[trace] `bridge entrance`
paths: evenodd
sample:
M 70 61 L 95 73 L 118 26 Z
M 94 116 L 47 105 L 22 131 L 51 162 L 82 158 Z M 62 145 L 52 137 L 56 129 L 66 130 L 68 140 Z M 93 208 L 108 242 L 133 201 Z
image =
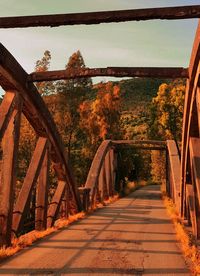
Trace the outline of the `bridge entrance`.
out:
M 200 130 L 200 93 L 199 63 L 200 55 L 200 23 L 197 30 L 191 57 L 189 68 L 119 68 L 115 67 L 77 70 L 73 72 L 63 71 L 39 72 L 28 75 L 7 49 L 0 43 L 0 84 L 6 93 L 0 106 L 0 123 L 1 157 L 0 169 L 1 174 L 0 183 L 0 241 L 2 245 L 10 246 L 13 235 L 19 236 L 23 231 L 25 221 L 30 214 L 30 203 L 35 190 L 35 230 L 43 230 L 53 226 L 60 214 L 61 207 L 65 206 L 65 213 L 73 212 L 86 211 L 95 204 L 97 197 L 103 199 L 114 196 L 116 179 L 117 162 L 116 155 L 119 146 L 132 144 L 150 149 L 166 151 L 166 189 L 168 194 L 173 200 L 182 218 L 191 224 L 193 233 L 196 238 L 200 238 L 200 192 L 199 185 L 200 179 L 199 175 L 200 169 Z M 62 141 L 56 126 L 48 109 L 33 82 L 77 78 L 90 76 L 147 77 L 187 78 L 187 86 L 184 112 L 181 157 L 174 141 L 161 142 L 157 141 L 116 141 L 106 140 L 102 142 L 94 158 L 84 187 L 78 188 L 69 165 L 67 155 Z M 200 18 L 200 5 L 192 6 L 123 11 L 65 15 L 37 16 L 14 18 L 0 18 L 0 28 L 40 26 L 51 26 L 79 24 L 96 24 L 104 22 L 117 22 L 135 20 Z M 20 128 L 22 113 L 33 127 L 38 138 L 21 190 L 16 199 L 15 195 Z M 111 224 L 120 219 L 126 225 L 126 216 L 134 217 L 134 212 L 138 214 L 137 231 L 133 227 L 132 232 L 143 233 L 148 236 L 141 225 L 148 223 L 148 217 L 145 221 L 140 215 L 148 214 L 148 206 L 141 207 L 141 202 L 135 205 L 136 201 L 142 198 L 141 190 L 129 198 L 121 201 L 106 211 L 103 216 L 108 218 Z M 49 180 L 48 182 L 50 160 L 53 165 L 57 185 L 50 202 L 48 200 Z M 156 202 L 158 191 L 150 187 L 144 189 L 144 200 L 148 199 L 151 188 L 155 195 L 153 199 L 155 210 L 162 209 Z M 124 244 L 124 240 L 119 242 L 119 251 L 116 244 L 116 260 L 120 249 Z M 165 219 L 158 218 L 154 223 L 168 224 Z M 166 233 L 161 225 L 161 235 L 174 235 L 171 231 Z M 137 240 L 134 250 L 139 250 L 141 241 Z M 114 207 L 121 216 L 119 219 L 112 211 Z M 127 272 L 133 272 L 139 275 L 143 271 L 132 270 Z M 159 272 L 149 268 L 152 276 Z M 92 230 L 88 228 L 85 234 L 90 235 Z M 102 273 L 109 273 L 109 268 L 106 272 L 102 269 Z M 102 216 L 97 214 L 96 221 Z M 76 232 L 76 226 L 70 228 Z M 89 225 L 93 218 L 88 218 Z M 51 242 L 43 247 L 48 248 Z M 172 248 L 173 256 L 177 255 Z M 122 203 L 122 211 L 118 211 Z M 128 212 L 133 207 L 133 213 Z M 71 273 L 77 272 L 72 268 Z M 153 239 L 149 242 L 152 246 Z M 43 271 L 48 274 L 48 269 Z M 139 206 L 137 210 L 134 206 Z

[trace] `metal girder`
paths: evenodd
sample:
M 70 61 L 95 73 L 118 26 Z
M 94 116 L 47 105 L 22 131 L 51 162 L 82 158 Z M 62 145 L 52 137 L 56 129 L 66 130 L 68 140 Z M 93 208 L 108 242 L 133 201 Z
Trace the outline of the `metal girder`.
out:
M 81 13 L 63 14 L 41 15 L 29 16 L 7 17 L 0 17 L 0 28 L 18 28 L 33 27 L 46 26 L 55 27 L 63 25 L 93 24 L 107 23 L 114 22 L 137 21 L 143 20 L 162 19 L 177 19 L 200 18 L 200 5 L 195 5 L 191 6 L 183 6 L 171 7 L 157 8 L 139 9 L 111 11 L 93 12 Z
M 35 72 L 31 73 L 28 77 L 28 82 L 34 82 L 49 81 L 65 79 L 70 79 L 88 77 L 106 76 L 119 77 L 130 77 L 153 78 L 173 78 L 171 79 L 180 78 L 188 78 L 188 68 L 172 67 L 108 67 L 106 68 L 84 68 L 77 70 L 71 71 L 73 70 L 61 70 L 53 71 L 39 72 Z

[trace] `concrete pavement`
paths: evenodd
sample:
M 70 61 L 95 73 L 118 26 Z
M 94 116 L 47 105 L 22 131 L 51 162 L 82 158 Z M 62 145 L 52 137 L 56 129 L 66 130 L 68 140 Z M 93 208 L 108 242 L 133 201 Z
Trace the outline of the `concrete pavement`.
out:
M 188 276 L 190 273 L 185 263 L 178 245 L 172 223 L 166 213 L 161 197 L 159 186 L 151 185 L 138 190 L 127 197 L 119 200 L 113 204 L 98 210 L 86 218 L 36 243 L 32 246 L 24 250 L 0 265 L 0 275 L 106 275 L 157 275 L 175 275 Z

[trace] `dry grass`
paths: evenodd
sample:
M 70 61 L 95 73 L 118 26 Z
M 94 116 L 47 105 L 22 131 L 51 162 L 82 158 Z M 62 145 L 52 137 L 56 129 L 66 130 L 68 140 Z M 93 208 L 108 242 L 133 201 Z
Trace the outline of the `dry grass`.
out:
M 99 203 L 95 205 L 95 207 L 91 210 L 93 213 L 93 209 L 94 210 L 105 207 L 106 206 L 109 204 L 113 203 L 119 199 L 119 195 L 118 194 L 116 195 L 112 196 L 114 197 L 109 197 L 106 201 L 105 199 L 103 203 Z
M 80 212 L 66 219 L 60 219 L 56 221 L 55 226 L 47 229 L 43 231 L 39 231 L 35 230 L 28 233 L 19 237 L 20 238 L 13 238 L 12 241 L 12 245 L 9 247 L 4 247 L 0 248 L 0 260 L 13 255 L 24 248 L 31 245 L 36 241 L 41 239 L 46 236 L 57 231 L 57 230 L 67 226 L 72 223 L 80 219 L 84 218 L 86 214 L 84 212 Z
M 13 255 L 18 252 L 24 248 L 29 246 L 33 244 L 36 241 L 42 239 L 42 238 L 51 234 L 62 228 L 66 227 L 72 223 L 86 217 L 86 213 L 85 212 L 81 212 L 71 216 L 70 216 L 66 219 L 58 219 L 55 223 L 54 227 L 49 228 L 43 231 L 39 231 L 35 230 L 28 233 L 19 237 L 20 238 L 13 238 L 11 247 L 4 247 L 0 248 L 0 261 L 8 257 Z M 119 198 L 118 195 L 113 196 L 115 197 L 111 197 L 107 200 L 102 203 L 97 204 L 94 209 L 89 212 L 90 213 L 91 213 L 95 210 L 103 207 L 109 204 L 114 202 Z
M 187 263 L 188 263 L 193 274 L 193 275 L 198 276 L 200 275 L 200 255 L 195 239 L 185 228 L 181 221 L 175 206 L 172 200 L 166 196 L 165 195 L 163 196 L 165 205 L 167 209 L 167 211 L 174 223 L 176 232 L 177 239 L 180 241 L 181 247 L 182 250 Z
M 145 186 L 146 184 L 145 180 L 144 183 L 141 181 L 128 181 L 126 185 L 123 190 L 123 194 L 126 196 L 133 192 L 142 186 Z

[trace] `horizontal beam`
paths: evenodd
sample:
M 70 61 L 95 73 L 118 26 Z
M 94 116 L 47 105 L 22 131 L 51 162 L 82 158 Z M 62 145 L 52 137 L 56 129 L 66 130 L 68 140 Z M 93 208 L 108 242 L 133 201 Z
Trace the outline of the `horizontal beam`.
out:
M 146 145 L 161 146 L 166 146 L 166 142 L 165 141 L 149 140 L 113 140 L 112 143 L 114 145 Z
M 137 21 L 141 20 L 164 19 L 177 19 L 200 18 L 200 5 L 194 5 L 192 6 L 181 6 L 175 7 L 155 8 L 128 10 L 109 11 L 95 12 L 63 14 L 41 15 L 29 16 L 7 17 L 0 17 L 0 28 L 16 28 L 33 27 L 46 26 L 55 27 L 63 25 L 93 24 L 107 23 L 114 22 Z
M 161 68 L 155 67 L 109 67 L 105 68 L 86 68 L 73 71 L 71 70 L 61 70 L 53 71 L 39 72 L 35 72 L 31 73 L 28 77 L 28 82 L 55 81 L 53 80 L 69 79 L 87 77 L 107 76 L 118 77 L 126 77 L 159 78 L 188 78 L 188 69 L 179 67 L 159 67 Z
M 146 146 L 140 145 L 128 144 L 124 144 L 122 145 L 118 145 L 118 148 L 127 148 L 127 146 L 130 150 L 130 146 L 137 150 L 146 150 L 144 151 L 148 150 L 152 151 L 155 150 L 162 151 L 166 151 L 166 147 L 162 146 Z

